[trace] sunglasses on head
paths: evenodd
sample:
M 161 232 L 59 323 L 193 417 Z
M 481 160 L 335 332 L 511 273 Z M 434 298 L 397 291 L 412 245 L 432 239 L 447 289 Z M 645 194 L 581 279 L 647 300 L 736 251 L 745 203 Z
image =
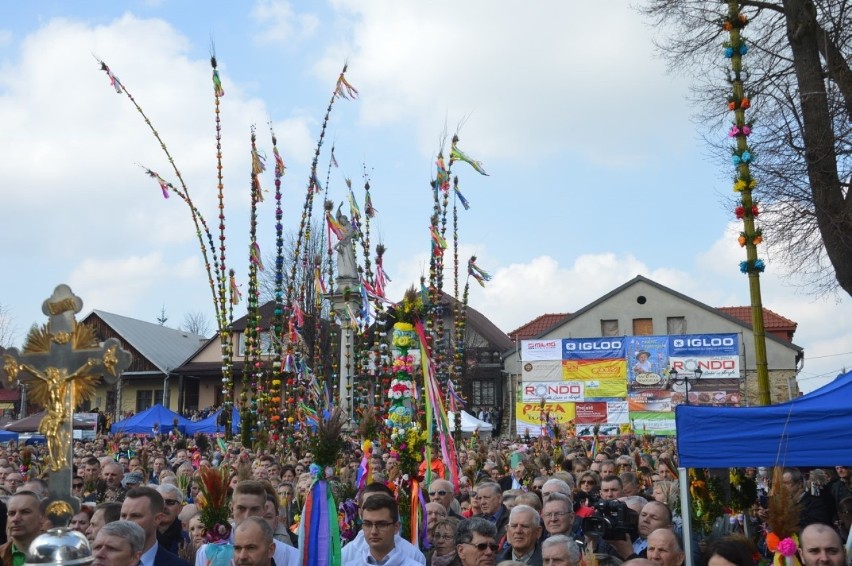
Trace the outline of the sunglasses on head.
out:
M 483 542 L 478 544 L 470 543 L 464 543 L 475 547 L 478 551 L 482 552 L 489 548 L 493 552 L 497 552 L 499 545 L 493 542 L 489 543 Z
M 448 492 L 445 490 L 439 490 L 435 491 L 431 491 L 429 492 L 429 496 L 433 496 L 437 495 L 441 497 L 445 496 Z

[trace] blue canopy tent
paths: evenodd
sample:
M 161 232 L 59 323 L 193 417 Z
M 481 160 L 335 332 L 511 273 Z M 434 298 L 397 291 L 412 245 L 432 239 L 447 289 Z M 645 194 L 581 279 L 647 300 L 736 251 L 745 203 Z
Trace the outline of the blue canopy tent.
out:
M 799 398 L 777 405 L 753 407 L 717 407 L 680 405 L 676 412 L 677 438 L 679 465 L 686 468 L 709 468 L 759 466 L 772 466 L 815 467 L 829 465 L 852 465 L 852 404 L 848 403 L 852 395 L 852 371 L 837 376 L 834 381 Z
M 177 419 L 177 430 L 182 433 L 186 433 L 186 427 L 192 422 L 184 417 L 160 404 L 157 404 L 146 410 L 112 425 L 110 429 L 111 433 L 146 434 L 150 436 L 154 436 L 154 424 L 158 425 L 158 433 L 167 433 L 172 432 L 174 419 Z
M 212 434 L 221 433 L 223 434 L 225 430 L 224 426 L 219 424 L 219 419 L 223 409 L 220 409 L 206 418 L 195 422 L 191 422 L 186 426 L 186 435 L 194 435 L 198 433 Z M 237 408 L 233 406 L 231 423 L 232 427 L 232 433 L 235 434 L 239 433 L 240 427 L 240 414 Z
M 0 430 L 0 442 L 16 441 L 19 439 L 19 435 L 17 432 L 2 430 Z

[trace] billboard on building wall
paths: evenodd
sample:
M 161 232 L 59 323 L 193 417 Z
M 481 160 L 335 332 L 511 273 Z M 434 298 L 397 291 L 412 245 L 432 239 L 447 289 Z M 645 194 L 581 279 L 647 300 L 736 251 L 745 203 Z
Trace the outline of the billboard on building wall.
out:
M 516 434 L 536 437 L 540 436 L 542 427 L 550 419 L 561 427 L 566 427 L 574 418 L 574 403 L 553 403 L 545 402 L 543 408 L 540 402 L 525 403 L 516 402 Z M 544 422 L 542 413 L 546 413 Z
M 521 340 L 521 358 L 523 361 L 554 360 L 562 360 L 562 339 L 541 339 L 539 340 Z
M 571 382 L 561 381 L 559 382 L 523 382 L 521 388 L 521 401 L 525 403 L 539 402 L 543 399 L 548 402 L 580 402 L 584 401 L 584 384 L 581 382 Z
M 539 382 L 545 381 L 552 382 L 564 381 L 563 369 L 561 360 L 539 360 L 537 361 L 522 361 L 522 381 Z
M 729 333 L 667 336 L 637 336 L 532 340 L 522 342 L 522 382 L 517 398 L 517 422 L 519 435 L 529 429 L 531 435 L 538 435 L 541 428 L 539 404 L 543 397 L 557 423 L 565 424 L 576 414 L 577 433 L 597 425 L 601 435 L 622 433 L 632 425 L 638 434 L 643 427 L 648 434 L 674 434 L 674 409 L 680 404 L 738 405 L 740 401 L 740 335 Z

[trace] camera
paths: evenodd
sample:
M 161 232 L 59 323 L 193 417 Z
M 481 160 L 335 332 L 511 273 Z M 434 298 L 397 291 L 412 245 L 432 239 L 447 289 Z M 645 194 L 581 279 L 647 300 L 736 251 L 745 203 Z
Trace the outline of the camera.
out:
M 583 519 L 582 528 L 585 535 L 600 538 L 606 540 L 617 540 L 624 539 L 625 534 L 630 535 L 631 540 L 638 536 L 638 513 L 628 507 L 623 501 L 615 500 L 599 500 L 594 504 L 595 511 L 594 515 Z

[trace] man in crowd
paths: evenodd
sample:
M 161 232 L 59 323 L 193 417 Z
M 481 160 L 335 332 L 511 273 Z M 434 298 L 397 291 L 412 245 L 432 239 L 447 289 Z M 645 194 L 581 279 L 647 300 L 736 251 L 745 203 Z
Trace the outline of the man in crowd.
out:
M 439 503 L 434 501 L 431 501 L 425 505 L 426 511 L 427 531 L 431 538 L 435 524 L 449 515 L 445 507 Z
M 570 498 L 572 493 L 572 489 L 570 485 L 561 479 L 555 478 L 551 478 L 544 483 L 541 491 L 542 501 L 546 503 L 551 495 L 555 493 L 560 493 Z
M 637 474 L 633 472 L 625 472 L 619 475 L 622 487 L 622 496 L 626 497 L 629 496 L 636 496 L 640 495 L 640 489 Z
M 505 534 L 509 520 L 509 511 L 503 503 L 502 491 L 498 483 L 486 481 L 479 484 L 475 489 L 480 508 L 480 513 L 478 516 L 491 522 L 496 526 L 498 540 L 502 539 Z
M 145 542 L 145 533 L 139 525 L 129 521 L 114 521 L 100 529 L 92 545 L 92 555 L 94 559 L 92 566 L 137 566 L 140 562 Z
M 100 529 L 106 525 L 120 519 L 121 510 L 122 504 L 115 502 L 106 502 L 97 506 L 90 520 L 88 529 L 85 534 L 90 543 L 93 543 Z
M 623 496 L 621 479 L 615 475 L 609 475 L 602 478 L 600 490 L 600 498 L 603 500 L 615 500 Z
M 814 523 L 802 529 L 799 555 L 804 566 L 845 566 L 847 562 L 846 548 L 835 530 L 826 524 Z
M 364 557 L 369 545 L 366 532 L 362 529 L 351 542 L 342 547 L 342 564 L 356 563 Z M 394 535 L 394 546 L 404 556 L 423 566 L 426 566 L 426 558 L 418 548 L 398 535 L 398 528 Z M 361 494 L 360 509 L 363 510 L 364 506 L 369 498 L 382 494 L 393 498 L 393 494 L 387 486 L 376 481 L 367 485 Z
M 523 482 L 526 471 L 524 459 L 522 453 L 516 452 L 511 455 L 510 462 L 510 473 L 506 476 L 500 479 L 499 484 L 502 491 L 507 491 L 511 489 L 521 489 L 524 487 Z
M 121 502 L 125 495 L 125 489 L 121 486 L 124 476 L 124 472 L 121 466 L 115 462 L 109 462 L 101 467 L 101 478 L 104 482 L 105 490 L 102 496 L 98 499 L 99 495 L 96 491 L 87 497 L 86 501 L 96 501 L 98 502 L 111 501 Z
M 508 548 L 498 556 L 497 561 L 511 560 L 532 566 L 542 566 L 542 551 L 538 542 L 541 535 L 541 518 L 534 508 L 526 505 L 517 505 L 510 511 L 507 533 Z
M 5 565 L 12 565 L 23 564 L 26 558 L 26 553 L 31 543 L 42 531 L 44 517 L 40 507 L 40 498 L 32 492 L 21 491 L 11 496 L 7 504 L 7 529 L 9 540 L 0 547 L 0 561 Z
M 491 522 L 479 516 L 460 522 L 456 532 L 456 549 L 461 566 L 494 566 L 499 547 L 496 540 L 496 526 Z
M 571 536 L 573 529 L 574 518 L 573 503 L 569 497 L 561 493 L 553 493 L 549 497 L 543 508 L 541 515 L 545 529 L 550 537 L 558 535 L 564 535 Z
M 442 479 L 436 479 L 431 482 L 428 493 L 430 501 L 440 503 L 446 510 L 449 516 L 457 518 L 461 520 L 463 518 L 451 508 L 454 499 L 453 486 L 450 481 Z
M 782 482 L 789 491 L 793 502 L 798 505 L 800 509 L 799 518 L 799 527 L 802 528 L 814 523 L 831 524 L 834 518 L 822 498 L 810 494 L 804 487 L 804 480 L 801 471 L 796 468 L 785 468 L 782 475 Z
M 344 563 L 375 564 L 381 564 L 385 566 L 419 566 L 419 562 L 408 556 L 395 544 L 396 536 L 400 528 L 398 507 L 396 501 L 389 495 L 379 493 L 365 499 L 360 509 L 362 522 L 362 527 L 367 543 L 367 548 L 359 558 L 353 562 L 344 561 Z
M 247 517 L 254 517 L 263 518 L 267 500 L 267 490 L 262 482 L 255 480 L 243 480 L 236 485 L 231 502 L 231 517 L 235 526 L 239 526 Z M 299 552 L 295 548 L 277 540 L 272 539 L 275 547 L 273 558 L 277 566 L 288 566 L 292 564 L 298 564 L 299 558 Z M 206 564 L 205 554 L 207 545 L 203 545 L 196 552 L 195 564 Z
M 132 521 L 141 527 L 145 533 L 145 543 L 140 562 L 140 566 L 190 566 L 187 562 L 159 545 L 157 539 L 157 529 L 164 517 L 164 499 L 155 489 L 148 487 L 137 487 L 127 492 L 121 506 L 121 520 Z
M 677 536 L 670 528 L 660 528 L 653 531 L 648 537 L 647 554 L 647 558 L 659 566 L 680 566 L 684 565 L 685 555 Z
M 152 465 L 152 469 L 149 480 L 149 483 L 155 484 L 159 484 L 159 478 L 160 472 L 166 469 L 166 461 L 164 456 L 159 456 L 154 459 Z
M 159 545 L 174 554 L 178 554 L 179 546 L 189 540 L 187 533 L 183 530 L 181 521 L 178 516 L 182 508 L 183 500 L 183 495 L 180 489 L 170 484 L 159 485 L 156 490 L 162 497 L 164 501 L 163 520 L 158 526 L 157 531 L 157 538 Z
M 568 536 L 562 535 L 548 537 L 542 544 L 542 562 L 543 566 L 577 566 L 580 562 L 581 553 L 579 547 L 574 539 Z
M 238 566 L 271 566 L 275 551 L 273 533 L 267 522 L 257 517 L 246 517 L 234 530 L 234 564 Z

